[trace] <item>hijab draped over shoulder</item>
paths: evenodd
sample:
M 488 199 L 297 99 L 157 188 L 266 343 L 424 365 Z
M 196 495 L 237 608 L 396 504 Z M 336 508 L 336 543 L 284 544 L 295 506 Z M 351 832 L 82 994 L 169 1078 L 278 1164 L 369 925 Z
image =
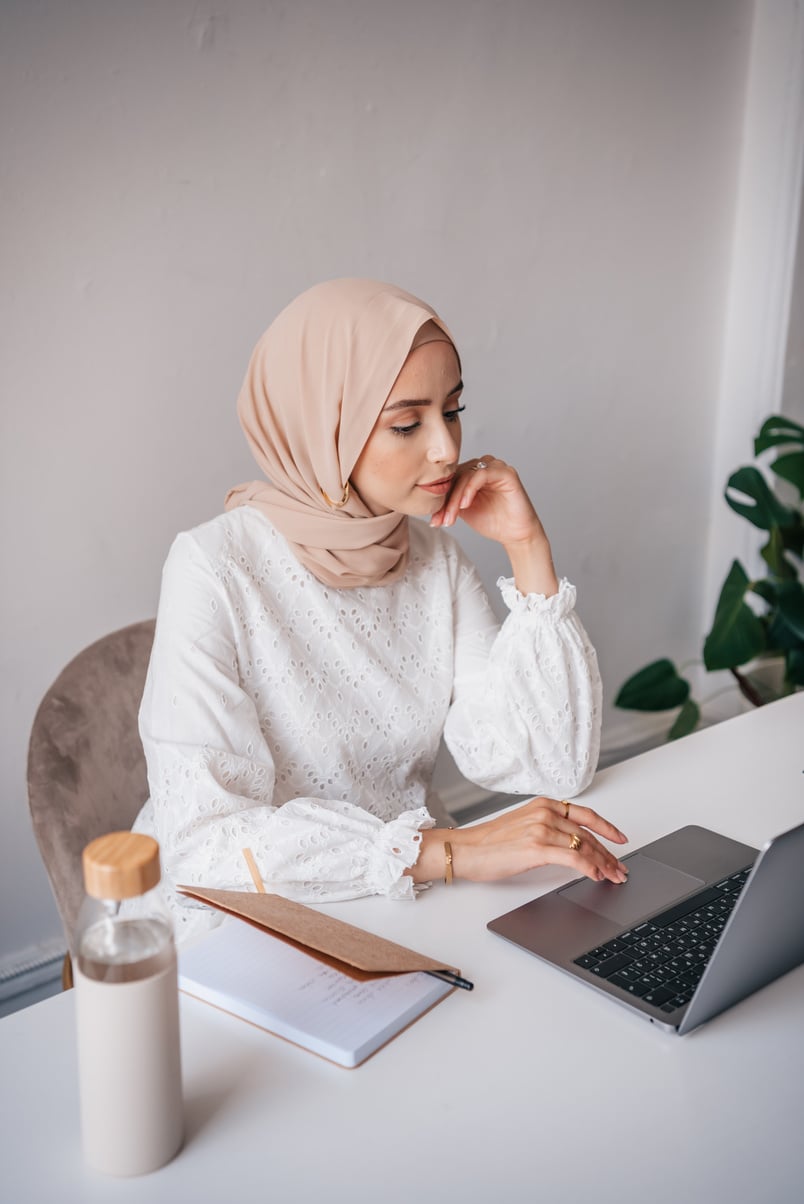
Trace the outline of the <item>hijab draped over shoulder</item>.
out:
M 324 584 L 344 588 L 390 584 L 405 572 L 408 549 L 408 519 L 397 512 L 373 513 L 347 482 L 412 346 L 436 339 L 453 342 L 450 332 L 427 304 L 395 286 L 365 279 L 339 279 L 316 285 L 292 301 L 267 329 L 254 350 L 238 400 L 238 416 L 257 463 L 267 478 L 236 486 L 226 497 L 227 510 L 243 504 L 258 508 L 286 538 L 295 557 Z

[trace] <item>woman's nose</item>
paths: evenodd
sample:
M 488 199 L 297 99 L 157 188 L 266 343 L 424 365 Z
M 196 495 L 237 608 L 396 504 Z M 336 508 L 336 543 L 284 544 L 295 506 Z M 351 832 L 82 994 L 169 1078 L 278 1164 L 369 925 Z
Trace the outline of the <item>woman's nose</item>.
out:
M 428 452 L 428 458 L 431 463 L 457 463 L 459 456 L 459 432 L 444 423 L 438 427 L 431 440 Z

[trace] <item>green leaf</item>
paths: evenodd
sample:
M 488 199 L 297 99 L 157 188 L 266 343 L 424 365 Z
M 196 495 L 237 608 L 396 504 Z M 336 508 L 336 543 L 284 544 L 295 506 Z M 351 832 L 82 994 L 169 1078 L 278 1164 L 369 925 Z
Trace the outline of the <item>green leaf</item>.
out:
M 799 649 L 795 649 L 788 652 L 786 658 L 786 679 L 793 685 L 804 686 L 804 650 Z
M 796 573 L 794 568 L 784 555 L 784 539 L 781 528 L 775 525 L 770 529 L 770 537 L 767 543 L 761 550 L 761 555 L 768 565 L 771 571 L 777 578 L 788 579 L 795 578 Z
M 799 517 L 796 523 L 781 530 L 781 534 L 785 550 L 794 553 L 797 557 L 801 558 L 804 551 L 804 525 Z
M 803 642 L 786 623 L 778 611 L 771 617 L 767 632 L 767 650 L 786 654 L 790 650 L 801 648 Z
M 804 428 L 794 421 L 780 415 L 771 415 L 763 424 L 754 442 L 754 448 L 756 456 L 773 446 L 788 443 L 799 443 L 804 444 Z
M 700 716 L 700 708 L 692 698 L 687 698 L 681 708 L 677 717 L 670 730 L 668 740 L 674 740 L 686 736 L 694 730 L 698 723 Z
M 689 683 L 679 675 L 673 663 L 668 658 L 662 658 L 648 665 L 630 677 L 621 687 L 615 699 L 615 705 L 621 708 L 643 711 L 657 711 L 668 710 L 685 702 L 690 692 Z
M 799 517 L 797 512 L 786 506 L 777 499 L 759 470 L 752 467 L 742 467 L 732 474 L 727 483 L 725 494 L 726 501 L 733 510 L 761 529 L 770 530 L 773 526 L 786 527 L 795 525 Z M 739 501 L 730 495 L 730 490 L 753 500 L 754 504 L 750 505 Z
M 803 499 L 804 497 L 804 451 L 797 451 L 777 457 L 769 466 L 774 473 L 794 485 Z
M 786 625 L 804 643 L 804 589 L 799 581 L 786 582 L 778 590 L 778 613 Z
M 766 647 L 765 627 L 759 618 L 744 601 L 745 593 L 751 586 L 743 567 L 735 560 L 725 581 L 718 602 L 712 628 L 704 643 L 704 664 L 708 670 L 726 669 L 746 663 Z
M 749 586 L 750 590 L 772 606 L 776 604 L 777 594 L 777 585 L 766 579 L 762 579 L 757 581 L 752 581 Z

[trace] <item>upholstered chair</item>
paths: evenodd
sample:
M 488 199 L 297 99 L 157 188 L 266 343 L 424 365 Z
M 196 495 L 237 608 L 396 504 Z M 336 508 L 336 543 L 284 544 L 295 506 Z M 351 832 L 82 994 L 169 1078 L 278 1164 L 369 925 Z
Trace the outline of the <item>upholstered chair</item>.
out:
M 148 795 L 146 768 L 137 720 L 154 633 L 155 620 L 147 620 L 110 633 L 80 652 L 60 673 L 40 703 L 32 728 L 28 759 L 28 795 L 34 831 L 63 924 L 69 950 L 83 893 L 81 855 L 89 840 L 111 831 L 129 829 Z M 65 986 L 72 980 L 68 953 L 63 974 Z

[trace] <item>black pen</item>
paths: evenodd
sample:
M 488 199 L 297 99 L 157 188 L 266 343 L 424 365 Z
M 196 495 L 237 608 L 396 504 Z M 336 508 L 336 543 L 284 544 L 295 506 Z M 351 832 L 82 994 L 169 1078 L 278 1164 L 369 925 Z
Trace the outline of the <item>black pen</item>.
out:
M 429 970 L 424 972 L 443 981 L 453 986 L 467 990 L 471 990 L 475 987 L 472 982 L 451 971 L 446 970 Z

